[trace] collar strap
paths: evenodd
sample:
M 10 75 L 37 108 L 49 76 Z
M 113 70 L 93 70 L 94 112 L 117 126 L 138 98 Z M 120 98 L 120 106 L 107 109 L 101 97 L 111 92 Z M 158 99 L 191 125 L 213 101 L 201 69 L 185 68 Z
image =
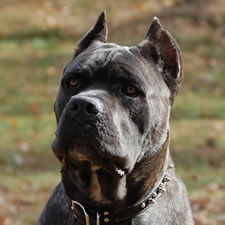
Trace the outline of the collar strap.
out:
M 71 200 L 72 205 L 71 208 L 75 217 L 76 218 L 83 224 L 87 225 L 91 225 L 91 222 L 93 222 L 93 225 L 105 225 L 113 223 L 117 223 L 134 217 L 135 216 L 140 214 L 146 210 L 157 201 L 157 200 L 161 195 L 162 193 L 166 191 L 166 185 L 171 179 L 168 175 L 168 170 L 174 168 L 174 164 L 170 164 L 167 168 L 167 169 L 157 185 L 146 199 L 139 203 L 133 206 L 129 207 L 123 212 L 116 213 L 112 214 L 110 211 L 106 210 L 99 211 L 94 213 L 92 209 L 92 212 L 88 214 L 85 209 L 83 205 L 78 202 L 74 200 Z

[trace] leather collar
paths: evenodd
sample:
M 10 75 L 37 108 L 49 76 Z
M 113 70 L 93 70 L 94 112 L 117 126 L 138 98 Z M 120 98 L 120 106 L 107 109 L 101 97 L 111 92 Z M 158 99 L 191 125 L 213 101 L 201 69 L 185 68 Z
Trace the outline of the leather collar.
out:
M 129 207 L 125 210 L 123 212 L 113 213 L 109 210 L 105 209 L 106 210 L 96 211 L 89 209 L 86 210 L 83 205 L 82 205 L 78 202 L 74 200 L 71 200 L 71 208 L 75 217 L 81 224 L 88 225 L 104 225 L 115 224 L 132 218 L 142 213 L 146 210 L 157 201 L 157 200 L 162 194 L 162 193 L 166 191 L 166 185 L 171 179 L 168 175 L 168 170 L 174 167 L 174 166 L 175 165 L 171 164 L 167 167 L 167 169 L 164 173 L 159 182 L 156 186 L 151 192 L 144 200 L 139 203 Z

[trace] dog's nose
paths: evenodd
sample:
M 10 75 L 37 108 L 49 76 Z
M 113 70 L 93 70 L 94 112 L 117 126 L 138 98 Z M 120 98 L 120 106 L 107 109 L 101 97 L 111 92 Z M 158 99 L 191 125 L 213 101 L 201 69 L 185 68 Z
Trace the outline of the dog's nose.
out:
M 96 115 L 100 112 L 100 108 L 98 102 L 89 98 L 85 97 L 72 97 L 69 102 L 68 109 L 71 114 L 71 115 L 81 117 L 81 116 L 88 117 Z

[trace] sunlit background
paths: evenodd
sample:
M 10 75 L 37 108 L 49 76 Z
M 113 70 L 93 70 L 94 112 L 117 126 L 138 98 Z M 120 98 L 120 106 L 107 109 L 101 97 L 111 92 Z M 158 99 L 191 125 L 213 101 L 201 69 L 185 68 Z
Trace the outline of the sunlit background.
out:
M 63 66 L 67 63 L 72 56 L 78 40 L 95 22 L 100 12 L 106 8 L 109 31 L 109 41 L 127 45 L 136 45 L 141 41 L 147 28 L 151 22 L 153 16 L 157 16 L 175 38 L 181 47 L 183 54 L 183 63 L 185 78 L 182 90 L 177 98 L 172 114 L 171 129 L 172 136 L 171 151 L 178 171 L 187 186 L 192 204 L 196 225 L 225 225 L 225 24 L 225 0 L 127 0 L 115 1 L 93 0 L 0 0 L 0 6 L 0 176 L 0 225 L 32 225 L 36 223 L 41 211 L 49 197 L 54 187 L 60 181 L 59 164 L 51 151 L 51 143 L 53 139 L 56 126 L 53 110 L 53 105 Z

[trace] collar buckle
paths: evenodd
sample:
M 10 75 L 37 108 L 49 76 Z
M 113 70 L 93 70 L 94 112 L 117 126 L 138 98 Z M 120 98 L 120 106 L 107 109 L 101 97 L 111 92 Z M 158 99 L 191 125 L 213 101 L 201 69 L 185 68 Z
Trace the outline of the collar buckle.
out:
M 80 203 L 74 200 L 71 200 L 72 204 L 71 208 L 73 211 L 75 218 L 79 218 L 78 217 L 76 214 L 76 210 L 77 212 L 76 207 L 77 206 L 79 206 L 81 208 L 85 218 L 85 221 L 86 225 L 90 225 L 90 218 L 85 209 L 83 205 Z
M 78 219 L 77 211 L 76 206 L 79 206 L 81 208 L 84 215 L 85 221 L 85 225 L 90 225 L 90 217 L 86 211 L 83 205 L 80 203 L 74 200 L 71 200 L 72 205 L 71 208 L 73 212 L 74 216 L 74 217 Z M 98 212 L 96 214 L 96 225 L 100 225 L 100 216 Z

